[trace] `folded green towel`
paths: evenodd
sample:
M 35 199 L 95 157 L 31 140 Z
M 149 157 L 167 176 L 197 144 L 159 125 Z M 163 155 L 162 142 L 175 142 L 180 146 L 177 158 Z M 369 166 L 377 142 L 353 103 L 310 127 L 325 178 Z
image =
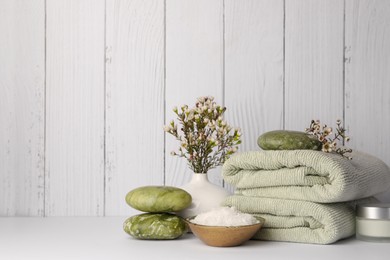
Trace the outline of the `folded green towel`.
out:
M 227 198 L 224 203 L 225 206 L 234 206 L 239 211 L 262 217 L 266 220 L 264 225 L 259 232 L 255 234 L 254 239 L 295 242 L 322 244 L 329 244 L 341 239 L 351 236 L 355 234 L 355 219 L 354 208 L 357 203 L 363 203 L 376 202 L 377 200 L 373 198 L 363 199 L 359 201 L 341 203 L 323 204 L 305 201 L 250 197 L 239 195 L 234 195 Z
M 390 189 L 390 169 L 384 162 L 373 156 L 359 152 L 352 152 L 353 159 L 349 160 L 337 154 L 324 153 L 320 151 L 302 150 L 284 151 L 256 151 L 237 154 L 225 162 L 222 171 L 224 180 L 236 187 L 236 194 L 273 198 L 282 198 L 326 203 L 348 201 L 372 196 Z

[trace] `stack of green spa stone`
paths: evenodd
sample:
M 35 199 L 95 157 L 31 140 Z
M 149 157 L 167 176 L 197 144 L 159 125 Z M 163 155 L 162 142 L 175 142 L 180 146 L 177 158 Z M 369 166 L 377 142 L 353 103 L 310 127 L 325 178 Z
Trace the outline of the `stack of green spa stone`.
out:
M 137 210 L 142 211 L 147 213 L 136 215 L 129 218 L 124 222 L 124 231 L 135 238 L 140 239 L 149 239 L 160 240 L 175 239 L 187 232 L 187 226 L 184 220 L 173 213 L 181 211 L 190 206 L 192 199 L 190 194 L 183 190 L 175 187 L 163 186 L 145 186 L 134 189 L 126 195 L 126 201 L 128 205 Z

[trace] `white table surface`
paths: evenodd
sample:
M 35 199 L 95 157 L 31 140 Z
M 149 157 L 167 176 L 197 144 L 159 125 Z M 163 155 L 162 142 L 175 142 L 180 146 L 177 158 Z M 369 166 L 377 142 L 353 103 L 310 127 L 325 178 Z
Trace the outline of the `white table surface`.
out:
M 316 245 L 280 242 L 256 241 L 250 241 L 239 247 L 224 248 L 208 247 L 190 233 L 179 239 L 166 241 L 149 241 L 133 239 L 122 230 L 122 223 L 127 218 L 119 217 L 92 218 L 88 217 L 52 217 L 50 218 L 0 218 L 0 260 L 29 259 L 49 260 L 66 259 L 91 259 L 95 260 L 104 259 L 110 260 L 155 259 L 193 259 L 202 260 L 211 259 L 216 260 L 237 259 L 283 259 L 316 260 L 325 259 L 329 260 L 338 259 L 361 259 L 369 260 L 390 259 L 390 243 L 373 243 L 360 241 L 353 238 L 343 240 L 331 245 Z

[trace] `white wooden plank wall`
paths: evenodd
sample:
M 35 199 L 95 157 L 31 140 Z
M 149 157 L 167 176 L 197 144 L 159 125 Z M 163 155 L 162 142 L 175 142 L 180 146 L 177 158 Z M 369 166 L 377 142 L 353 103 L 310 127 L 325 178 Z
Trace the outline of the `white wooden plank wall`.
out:
M 339 0 L 288 0 L 285 7 L 285 129 L 302 130 L 310 126 L 311 119 L 319 119 L 324 122 L 334 126 L 337 119 L 343 119 L 343 34 L 344 2 Z
M 349 129 L 351 134 L 351 145 L 355 148 L 377 156 L 386 162 L 390 166 L 390 139 L 389 135 L 390 127 L 390 11 L 390 1 L 372 0 L 361 0 L 355 1 L 347 0 L 346 4 L 345 67 L 345 93 L 346 103 L 345 112 L 347 129 Z M 377 197 L 381 199 L 390 201 L 390 192 Z
M 45 22 L 45 9 L 43 0 L 30 1 L 26 0 L 8 0 L 0 2 L 0 35 L 0 110 L 0 216 L 15 215 L 44 216 L 44 107 L 45 53 L 44 48 Z
M 173 106 L 193 105 L 197 96 L 214 95 L 217 102 L 228 106 L 226 116 L 231 125 L 241 127 L 244 136 L 240 151 L 257 150 L 256 139 L 262 132 L 277 129 L 303 130 L 314 117 L 333 125 L 338 117 L 344 120 L 352 138 L 351 147 L 376 155 L 390 164 L 389 112 L 390 108 L 390 2 L 385 0 L 244 0 L 150 0 L 70 0 L 0 1 L 0 40 L 0 123 L 0 216 L 79 216 L 130 215 L 132 210 L 123 202 L 126 192 L 141 185 L 182 185 L 190 179 L 191 174 L 184 161 L 169 154 L 179 146 L 172 136 L 163 134 L 162 126 L 174 118 Z M 212 182 L 223 186 L 219 168 L 208 174 Z M 379 197 L 390 202 L 390 192 Z
M 46 41 L 46 123 L 45 212 L 45 216 L 55 216 L 62 215 L 99 216 L 103 215 L 104 205 L 104 73 L 104 29 L 105 5 L 104 0 L 48 0 L 46 8 L 47 16 Z

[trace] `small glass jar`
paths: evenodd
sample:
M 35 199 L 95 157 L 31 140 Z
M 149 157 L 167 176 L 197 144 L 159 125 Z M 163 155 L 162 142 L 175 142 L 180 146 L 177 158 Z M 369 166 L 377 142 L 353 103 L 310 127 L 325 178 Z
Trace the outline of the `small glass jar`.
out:
M 366 204 L 358 205 L 356 211 L 356 237 L 361 240 L 373 242 L 390 242 L 390 203 L 373 203 L 371 204 Z

